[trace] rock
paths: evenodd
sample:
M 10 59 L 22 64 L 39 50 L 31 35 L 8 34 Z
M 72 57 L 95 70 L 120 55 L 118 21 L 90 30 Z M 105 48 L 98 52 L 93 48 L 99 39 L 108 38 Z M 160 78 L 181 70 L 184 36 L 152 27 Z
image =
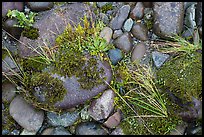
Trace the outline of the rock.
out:
M 141 60 L 144 55 L 145 55 L 146 51 L 146 45 L 144 43 L 140 43 L 136 45 L 135 46 L 132 52 L 131 57 L 131 61 L 133 62 L 137 60 L 137 61 Z
M 121 50 L 116 48 L 117 49 L 112 49 L 108 51 L 108 55 L 110 59 L 110 60 L 112 63 L 112 65 L 116 65 L 121 59 L 122 61 L 123 56 Z
M 23 11 L 24 7 L 24 2 L 2 2 L 2 17 L 5 18 L 8 12 L 8 10 L 15 10 L 15 9 L 19 11 Z
M 11 132 L 10 136 L 11 135 L 19 135 L 20 133 L 20 131 L 15 129 Z
M 113 34 L 113 39 L 115 39 L 123 34 L 123 32 L 120 28 L 119 30 L 115 30 Z
M 117 15 L 113 18 L 112 19 L 109 25 L 110 25 L 110 27 L 114 30 L 123 28 L 122 27 L 124 22 L 127 18 L 129 14 L 130 10 L 130 6 L 129 5 L 125 5 L 121 7 L 116 14 Z
M 76 129 L 75 133 L 76 131 L 76 135 L 107 135 L 107 132 L 102 128 L 100 124 L 93 122 L 85 122 L 83 123 L 79 123 L 81 124 L 77 125 Z
M 198 3 L 196 2 L 184 2 L 184 10 L 186 11 L 187 8 L 192 5 Z
M 162 38 L 168 38 L 169 36 L 173 36 L 173 35 L 181 33 L 182 29 L 183 29 L 184 11 L 184 3 L 182 2 L 154 2 L 153 5 L 153 15 L 154 21 L 153 28 L 153 32 L 157 35 Z
M 142 24 L 138 22 L 136 24 L 135 22 L 135 26 L 134 24 L 131 30 L 131 34 L 132 33 L 134 37 L 140 40 L 144 41 L 148 40 L 148 30 L 145 25 Z
M 108 27 L 104 27 L 100 33 L 100 37 L 106 40 L 107 43 L 109 43 L 112 37 L 113 31 L 112 29 Z
M 116 39 L 115 39 L 113 43 L 115 46 L 116 47 L 120 49 L 126 53 L 129 53 L 132 49 L 133 45 L 132 44 L 132 39 L 129 33 L 128 32 L 124 32 L 126 33 L 122 33 L 124 34 L 122 35 Z
M 160 68 L 167 59 L 168 57 L 169 59 L 169 55 L 167 54 L 162 53 L 155 51 L 153 53 L 152 51 L 152 56 L 154 63 L 157 68 Z
M 103 125 L 109 128 L 114 128 L 120 124 L 121 119 L 121 115 L 119 111 L 116 112 L 111 116 L 107 119 L 108 120 L 104 122 Z
M 79 117 L 79 116 L 78 112 L 67 112 L 60 115 L 53 112 L 47 112 L 47 115 L 48 123 L 52 125 L 53 126 L 60 126 L 67 127 L 72 125 Z
M 42 135 L 51 135 L 54 129 L 53 127 L 49 128 L 48 128 L 44 130 L 41 134 Z
M 120 127 L 118 127 L 112 131 L 110 135 L 125 135 L 123 131 Z
M 200 126 L 196 126 L 192 128 L 187 130 L 187 135 L 202 135 L 202 125 Z
M 109 89 L 109 90 L 104 91 L 104 93 L 97 99 L 91 102 L 91 104 L 88 110 L 88 111 L 90 115 L 93 119 L 99 121 L 97 120 L 102 120 L 107 118 L 113 110 L 114 108 L 114 98 L 115 94 L 114 91 L 113 91 Z
M 57 127 L 55 128 L 54 128 L 51 134 L 52 135 L 71 135 L 71 133 L 63 127 Z
M 10 104 L 9 108 L 9 112 L 10 114 L 16 122 L 20 125 L 25 129 L 32 132 L 37 132 L 42 125 L 44 118 L 44 112 L 41 110 L 37 110 L 32 106 L 25 101 L 19 94 L 18 96 L 16 96 Z
M 196 10 L 195 14 L 195 18 L 197 19 L 195 19 L 197 26 L 202 26 L 202 2 L 197 2 Z
M 26 131 L 28 130 L 24 129 L 23 130 L 20 135 L 36 135 L 37 132 L 33 131 L 35 132 Z
M 174 128 L 176 129 L 171 130 L 169 134 L 170 135 L 184 135 L 185 130 L 187 126 L 187 124 L 183 122 L 184 123 L 182 123 L 179 125 Z
M 11 75 L 15 72 L 19 72 L 19 70 L 13 60 L 8 56 L 6 56 L 2 61 L 2 72 L 4 72 L 9 75 Z M 14 71 L 11 71 L 12 70 Z
M 17 19 L 13 18 L 12 19 L 10 18 L 6 20 L 3 24 L 3 28 L 15 38 L 10 37 L 13 39 L 15 39 L 13 38 L 19 39 L 21 35 L 21 33 L 23 30 L 23 29 L 19 27 L 17 27 L 13 26 L 18 24 L 18 23 Z
M 99 13 L 99 14 L 98 18 L 102 21 L 103 21 L 104 24 L 108 25 L 109 21 L 109 19 L 107 15 L 103 13 Z
M 7 102 L 11 102 L 14 97 L 15 97 L 16 93 L 15 94 L 16 90 L 15 85 L 11 83 L 2 83 L 2 100 Z
M 153 7 L 153 3 L 151 2 L 143 2 L 144 7 L 147 8 L 152 8 Z
M 21 36 L 20 39 L 24 44 L 19 43 L 19 47 L 18 45 L 19 51 L 19 56 L 24 57 L 39 55 L 35 52 L 34 52 L 26 46 L 24 45 L 29 45 L 34 48 L 37 48 L 38 45 L 44 46 L 46 45 L 50 47 L 54 46 L 55 44 L 55 40 L 59 34 L 63 33 L 64 30 L 68 23 L 73 24 L 71 21 L 72 21 L 77 24 L 79 23 L 86 13 L 88 20 L 89 18 L 88 9 L 89 9 L 88 5 L 81 3 L 77 3 L 73 4 L 70 4 L 61 6 L 57 6 L 48 11 L 43 12 L 39 13 L 42 14 L 38 16 L 40 20 L 36 20 L 36 21 L 33 26 L 34 27 L 39 29 L 39 36 L 37 39 L 33 40 L 30 39 L 26 37 Z M 64 12 L 59 12 L 62 11 Z
M 27 6 L 31 9 L 31 11 L 39 12 L 40 11 L 51 10 L 49 9 L 53 8 L 54 4 L 53 2 L 27 2 Z
M 144 6 L 142 2 L 137 2 L 134 8 L 130 13 L 130 18 L 131 18 L 135 20 L 139 20 L 143 18 L 144 14 Z
M 131 29 L 133 25 L 133 20 L 130 18 L 126 20 L 123 27 L 123 30 L 129 32 Z
M 101 8 L 107 4 L 109 2 L 97 2 L 96 5 L 97 3 L 97 7 Z
M 193 4 L 187 8 L 185 14 L 184 23 L 187 29 L 191 29 L 193 31 L 196 26 L 195 17 L 195 4 Z

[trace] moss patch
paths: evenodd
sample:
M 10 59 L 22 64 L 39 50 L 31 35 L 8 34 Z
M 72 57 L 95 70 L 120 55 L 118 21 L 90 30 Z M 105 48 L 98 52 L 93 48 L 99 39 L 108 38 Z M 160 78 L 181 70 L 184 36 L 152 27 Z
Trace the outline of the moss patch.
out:
M 38 38 L 39 36 L 39 29 L 38 28 L 30 27 L 25 27 L 22 33 L 23 36 L 33 40 Z

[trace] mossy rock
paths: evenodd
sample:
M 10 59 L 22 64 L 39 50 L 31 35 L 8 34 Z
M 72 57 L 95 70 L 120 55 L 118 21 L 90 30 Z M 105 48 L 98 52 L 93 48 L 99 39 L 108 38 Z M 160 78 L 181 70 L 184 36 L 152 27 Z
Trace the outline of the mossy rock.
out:
M 202 54 L 201 54 L 197 52 L 193 52 L 191 55 L 187 54 L 181 54 L 175 57 L 173 57 L 162 66 L 157 72 L 157 78 L 160 82 L 164 83 L 160 85 L 160 86 L 168 89 L 178 97 L 182 99 L 184 101 L 192 101 L 192 97 L 199 99 L 199 97 L 202 92 Z

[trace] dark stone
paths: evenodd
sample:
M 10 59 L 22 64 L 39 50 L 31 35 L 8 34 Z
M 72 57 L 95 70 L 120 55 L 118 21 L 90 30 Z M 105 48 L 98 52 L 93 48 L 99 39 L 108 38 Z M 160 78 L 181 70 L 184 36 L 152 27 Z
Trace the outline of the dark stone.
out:
M 19 11 L 23 11 L 24 7 L 24 2 L 2 2 L 2 17 L 5 18 L 7 14 L 8 10 L 15 10 L 15 9 Z
M 39 12 L 40 11 L 51 10 L 49 9 L 53 8 L 54 4 L 53 2 L 27 2 L 27 6 L 31 9 L 31 11 Z
M 154 17 L 153 31 L 156 35 L 162 38 L 168 38 L 169 36 L 173 36 L 173 35 L 181 33 L 181 32 L 183 29 L 184 11 L 184 3 L 182 2 L 154 2 L 153 5 L 153 19 Z
M 153 3 L 151 2 L 143 2 L 144 7 L 147 8 L 152 8 L 153 7 Z
M 144 41 L 148 40 L 148 30 L 146 26 L 138 22 L 136 24 L 135 22 L 135 26 L 134 24 L 131 30 L 131 34 L 132 33 L 134 37 L 140 40 Z
M 197 26 L 202 26 L 202 2 L 198 2 L 196 7 L 195 18 L 197 19 L 195 19 Z
M 117 49 L 112 49 L 108 51 L 108 55 L 113 65 L 116 65 L 121 59 L 122 61 L 123 56 L 121 50 L 116 48 Z
M 144 14 L 144 6 L 142 2 L 137 2 L 134 8 L 130 13 L 130 18 L 131 18 L 135 20 L 139 20 L 143 18 Z

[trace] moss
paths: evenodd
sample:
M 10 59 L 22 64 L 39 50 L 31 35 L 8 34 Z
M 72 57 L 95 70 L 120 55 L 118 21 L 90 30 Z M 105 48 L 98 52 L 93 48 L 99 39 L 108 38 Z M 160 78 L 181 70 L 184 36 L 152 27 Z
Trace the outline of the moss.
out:
M 109 3 L 105 4 L 105 5 L 101 7 L 101 11 L 102 13 L 106 13 L 108 11 L 113 9 L 113 7 L 111 3 Z
M 202 54 L 201 54 L 197 52 L 193 52 L 192 54 L 183 54 L 172 58 L 167 62 L 158 70 L 157 74 L 158 80 L 162 81 L 162 83 L 161 87 L 167 88 L 172 92 L 178 97 L 179 97 L 184 101 L 191 101 L 192 97 L 192 96 L 198 99 L 200 94 L 202 93 Z
M 39 36 L 39 29 L 38 28 L 30 27 L 25 27 L 22 33 L 23 36 L 33 40 L 38 38 Z

